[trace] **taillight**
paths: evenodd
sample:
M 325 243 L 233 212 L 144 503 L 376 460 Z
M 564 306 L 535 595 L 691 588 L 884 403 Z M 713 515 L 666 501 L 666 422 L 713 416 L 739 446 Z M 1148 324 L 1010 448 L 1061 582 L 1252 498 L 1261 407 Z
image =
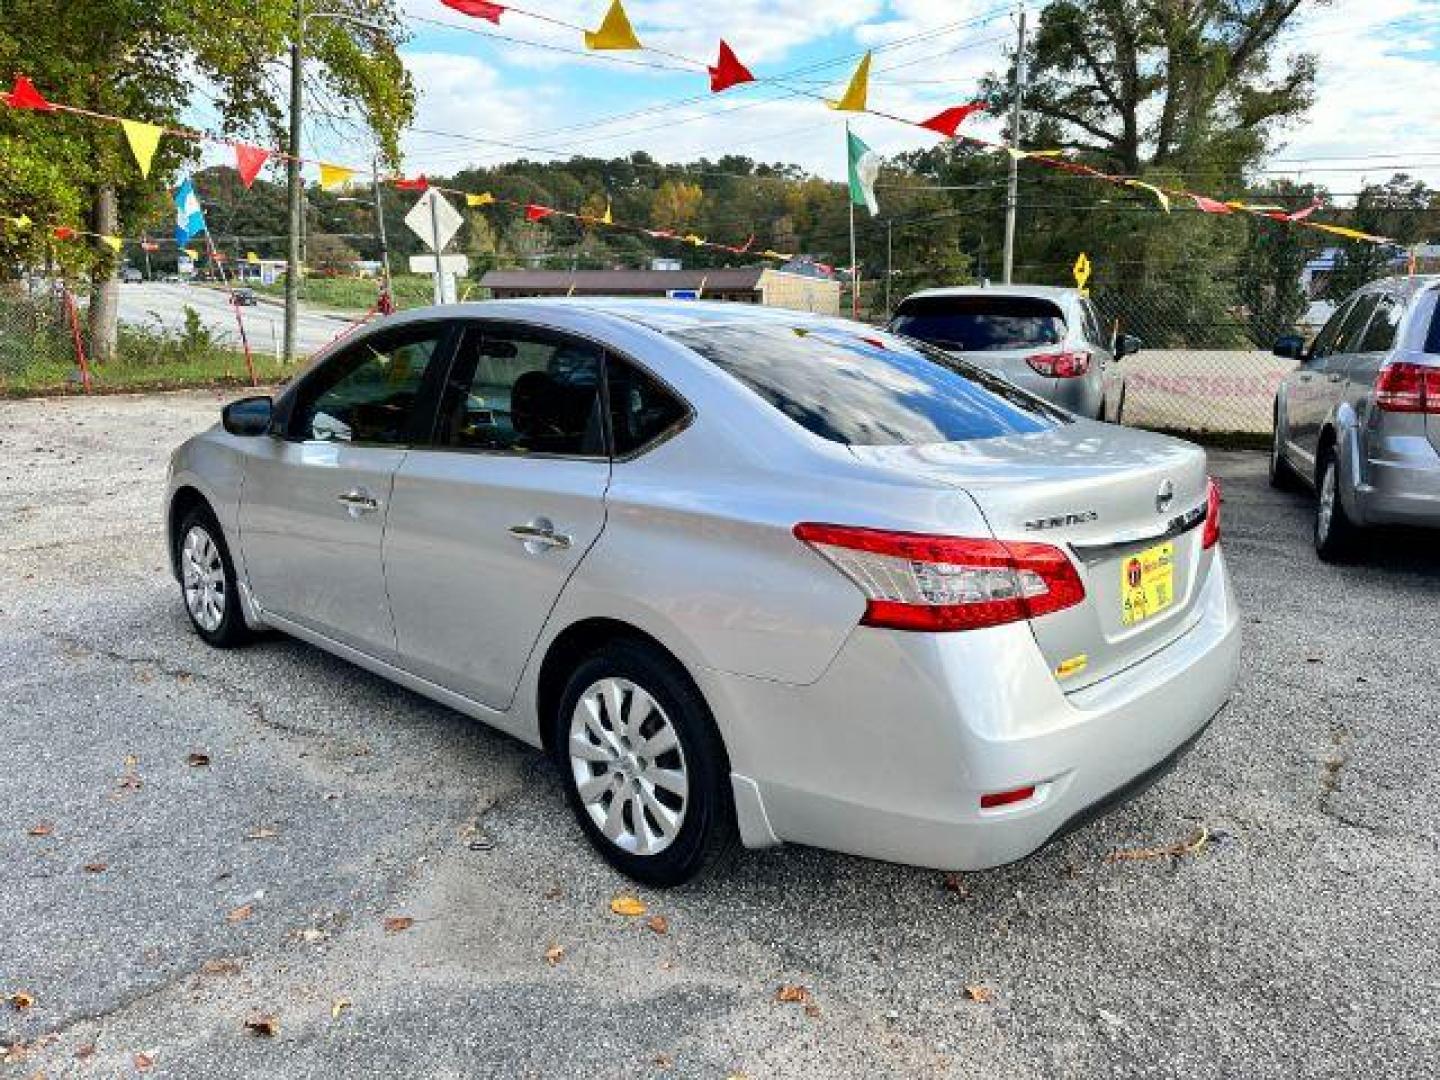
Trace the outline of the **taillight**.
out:
M 1090 370 L 1091 355 L 1083 351 L 1037 354 L 1027 358 L 1027 364 L 1038 373 L 1047 377 L 1072 378 L 1083 376 Z
M 913 631 L 950 631 L 987 627 L 1033 618 L 1078 604 L 1085 598 L 1085 589 L 1071 560 L 1059 549 L 1050 545 L 910 533 L 826 524 L 804 523 L 795 526 L 794 534 L 829 561 L 861 590 L 867 602 L 863 625 Z
M 1221 534 L 1221 508 L 1222 500 L 1220 482 L 1211 476 L 1207 480 L 1206 503 L 1206 514 L 1202 539 L 1202 549 L 1209 549 L 1219 542 Z
M 1382 411 L 1407 413 L 1440 414 L 1440 369 L 1412 363 L 1399 362 L 1388 364 L 1381 368 L 1375 387 L 1375 402 Z

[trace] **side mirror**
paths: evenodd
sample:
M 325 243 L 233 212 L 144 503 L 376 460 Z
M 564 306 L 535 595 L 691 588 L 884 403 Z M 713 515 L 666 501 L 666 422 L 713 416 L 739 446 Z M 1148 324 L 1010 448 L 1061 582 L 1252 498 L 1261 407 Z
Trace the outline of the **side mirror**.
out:
M 256 436 L 265 435 L 270 432 L 273 413 L 273 400 L 268 396 L 256 396 L 238 400 L 227 405 L 222 411 L 222 424 L 226 431 L 237 436 Z
M 1115 345 L 1114 355 L 1117 360 L 1138 353 L 1144 346 L 1142 339 L 1137 336 L 1128 333 L 1118 335 Z
M 1278 357 L 1289 359 L 1300 360 L 1304 358 L 1305 346 L 1303 337 L 1298 334 L 1287 334 L 1276 339 L 1273 348 L 1273 354 Z

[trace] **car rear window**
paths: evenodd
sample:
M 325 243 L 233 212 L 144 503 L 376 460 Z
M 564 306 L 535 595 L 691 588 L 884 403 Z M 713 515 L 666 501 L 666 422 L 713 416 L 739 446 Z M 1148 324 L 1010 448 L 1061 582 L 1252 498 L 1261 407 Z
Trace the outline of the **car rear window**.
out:
M 969 351 L 990 351 L 1016 349 L 1057 344 L 1064 337 L 1066 326 L 1062 311 L 1057 304 L 1040 298 L 1009 296 L 967 295 L 946 297 L 918 297 L 903 301 L 891 325 L 896 332 L 928 342 L 942 348 Z
M 1038 432 L 1069 421 L 1065 414 L 997 377 L 939 351 L 880 331 L 861 334 L 839 326 L 725 325 L 673 332 L 672 337 L 746 385 L 764 400 L 811 433 L 845 445 L 911 445 L 963 441 Z

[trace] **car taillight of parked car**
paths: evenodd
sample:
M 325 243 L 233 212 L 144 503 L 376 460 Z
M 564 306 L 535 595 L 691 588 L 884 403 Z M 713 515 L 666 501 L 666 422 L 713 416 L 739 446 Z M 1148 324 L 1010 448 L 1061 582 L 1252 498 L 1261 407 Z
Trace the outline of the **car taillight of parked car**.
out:
M 1206 502 L 1206 513 L 1202 538 L 1202 549 L 1208 549 L 1216 545 L 1221 537 L 1221 517 L 1222 495 L 1219 481 L 1211 477 L 1207 479 Z
M 1072 561 L 1058 548 L 1045 544 L 910 533 L 828 524 L 803 523 L 796 526 L 793 533 L 850 579 L 866 597 L 863 625 L 910 631 L 957 631 L 1000 625 L 1045 615 L 1081 603 L 1086 592 Z
M 1404 362 L 1389 363 L 1381 368 L 1375 387 L 1375 402 L 1382 411 L 1405 413 L 1440 414 L 1440 368 Z
M 1038 373 L 1047 377 L 1064 378 L 1077 378 L 1087 374 L 1091 364 L 1091 355 L 1082 351 L 1038 354 L 1028 357 L 1027 364 Z

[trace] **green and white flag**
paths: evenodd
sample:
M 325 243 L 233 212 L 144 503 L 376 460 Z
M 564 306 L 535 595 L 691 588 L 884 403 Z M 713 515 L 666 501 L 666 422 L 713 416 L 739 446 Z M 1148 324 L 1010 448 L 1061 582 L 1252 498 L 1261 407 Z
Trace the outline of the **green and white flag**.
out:
M 849 130 L 847 125 L 850 200 L 855 205 L 866 206 L 872 216 L 878 213 L 878 205 L 874 191 L 874 186 L 879 173 L 881 157 Z

